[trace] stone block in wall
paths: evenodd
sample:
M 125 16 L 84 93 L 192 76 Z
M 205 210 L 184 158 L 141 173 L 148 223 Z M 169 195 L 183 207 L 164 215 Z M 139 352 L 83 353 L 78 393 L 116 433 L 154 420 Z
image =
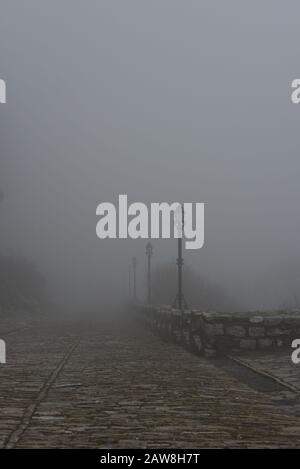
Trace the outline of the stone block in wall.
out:
M 219 320 L 223 320 L 222 319 L 218 313 L 214 312 L 202 312 L 201 315 L 205 322 L 208 323 L 214 322 L 219 319 Z
M 267 330 L 266 334 L 269 336 L 277 336 L 286 335 L 290 335 L 291 331 L 288 330 L 284 328 L 273 327 L 268 329 Z
M 263 337 L 265 334 L 265 328 L 261 326 L 255 326 L 257 327 L 252 326 L 250 327 L 249 328 L 249 336 L 252 337 Z
M 264 349 L 270 348 L 272 347 L 274 343 L 273 339 L 269 338 L 262 338 L 258 339 L 258 344 L 259 348 Z
M 226 333 L 231 336 L 236 337 L 243 337 L 246 335 L 246 331 L 245 327 L 237 325 L 233 325 L 226 328 Z
M 240 324 L 247 324 L 249 321 L 250 316 L 253 316 L 253 313 L 248 313 L 234 312 L 230 313 L 212 312 L 204 312 L 200 314 L 202 314 L 203 320 L 207 323 L 216 323 L 229 324 L 233 324 L 237 322 Z
M 263 323 L 264 321 L 264 320 L 263 316 L 259 315 L 254 315 L 249 318 L 249 322 L 255 324 Z
M 210 337 L 215 336 L 223 335 L 224 333 L 224 329 L 222 324 L 218 323 L 214 324 L 205 324 L 205 327 L 204 325 L 206 335 Z
M 293 317 L 290 316 L 284 319 L 284 324 L 288 325 L 289 326 L 300 326 L 300 318 L 299 313 L 297 316 Z
M 255 350 L 256 348 L 256 340 L 254 339 L 241 339 L 239 343 L 240 348 L 246 350 Z
M 266 316 L 264 320 L 264 324 L 267 326 L 276 326 L 280 325 L 282 321 L 282 317 L 278 316 Z
M 203 348 L 203 344 L 200 335 L 196 334 L 195 334 L 192 336 L 193 346 L 197 352 L 202 352 Z

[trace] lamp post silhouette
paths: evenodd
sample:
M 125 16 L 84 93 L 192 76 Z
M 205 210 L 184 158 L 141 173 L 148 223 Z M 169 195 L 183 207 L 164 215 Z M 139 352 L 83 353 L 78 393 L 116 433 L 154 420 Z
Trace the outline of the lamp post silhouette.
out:
M 151 243 L 149 241 L 146 246 L 147 266 L 147 303 L 150 304 L 151 304 L 151 258 L 153 254 L 153 247 Z
M 137 296 L 136 295 L 136 257 L 134 257 L 132 258 L 133 274 L 133 298 L 136 303 Z
M 131 287 L 131 266 L 129 263 L 128 268 L 128 290 L 129 302 L 132 298 Z
M 184 233 L 184 210 L 183 205 L 178 207 L 175 216 L 175 222 L 178 232 L 178 255 L 176 263 L 177 263 L 178 277 L 177 281 L 178 285 L 177 293 L 174 302 L 172 306 L 177 309 L 182 310 L 187 308 L 187 303 L 184 296 L 183 292 L 182 283 L 182 272 L 184 261 L 182 254 L 182 241 Z

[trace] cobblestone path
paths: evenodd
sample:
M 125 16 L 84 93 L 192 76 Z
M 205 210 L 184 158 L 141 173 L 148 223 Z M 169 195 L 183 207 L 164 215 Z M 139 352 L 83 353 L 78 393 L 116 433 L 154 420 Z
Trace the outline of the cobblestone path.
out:
M 105 324 L 85 326 L 49 326 L 21 329 L 7 336 L 7 365 L 0 365 L 0 446 L 9 448 L 16 447 L 96 447 L 100 448 L 153 447 L 180 447 L 189 448 L 212 447 L 300 447 L 300 417 L 290 414 L 284 407 L 277 405 L 273 395 L 258 392 L 216 366 L 209 360 L 193 355 L 179 347 L 162 341 L 137 326 L 112 327 Z

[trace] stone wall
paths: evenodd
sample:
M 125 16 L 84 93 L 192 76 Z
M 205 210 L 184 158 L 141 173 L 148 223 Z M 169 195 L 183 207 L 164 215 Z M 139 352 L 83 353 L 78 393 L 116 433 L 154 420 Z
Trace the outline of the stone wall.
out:
M 300 338 L 300 311 L 245 312 L 241 313 L 230 313 L 202 312 L 194 310 L 179 311 L 167 306 L 156 307 L 143 305 L 135 307 L 138 319 L 155 332 L 163 336 L 179 343 L 194 351 L 210 356 L 221 354 L 253 350 L 272 350 L 290 346 L 293 339 Z

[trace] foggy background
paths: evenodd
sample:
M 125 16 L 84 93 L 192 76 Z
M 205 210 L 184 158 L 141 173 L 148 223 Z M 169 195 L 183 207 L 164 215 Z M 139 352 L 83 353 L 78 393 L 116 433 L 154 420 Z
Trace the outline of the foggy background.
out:
M 0 205 L 0 252 L 4 255 L 11 253 L 32 259 L 44 275 L 51 298 L 62 307 L 85 311 L 90 308 L 104 309 L 128 293 L 128 265 L 132 256 L 137 256 L 139 295 L 143 297 L 145 281 L 145 240 L 99 240 L 96 236 L 96 207 L 101 202 L 117 202 L 118 194 L 128 194 L 129 202 L 180 201 L 206 203 L 204 249 L 184 252 L 185 263 L 209 281 L 219 286 L 243 309 L 267 308 L 298 305 L 297 292 L 300 283 L 299 132 L 300 108 L 290 102 L 291 81 L 300 76 L 299 49 L 299 1 L 286 1 L 140 0 L 50 0 L 2 0 L 0 7 L 0 75 L 7 83 L 7 104 L 0 107 L 0 187 L 6 196 Z M 176 241 L 159 240 L 154 242 L 153 266 L 176 261 Z

